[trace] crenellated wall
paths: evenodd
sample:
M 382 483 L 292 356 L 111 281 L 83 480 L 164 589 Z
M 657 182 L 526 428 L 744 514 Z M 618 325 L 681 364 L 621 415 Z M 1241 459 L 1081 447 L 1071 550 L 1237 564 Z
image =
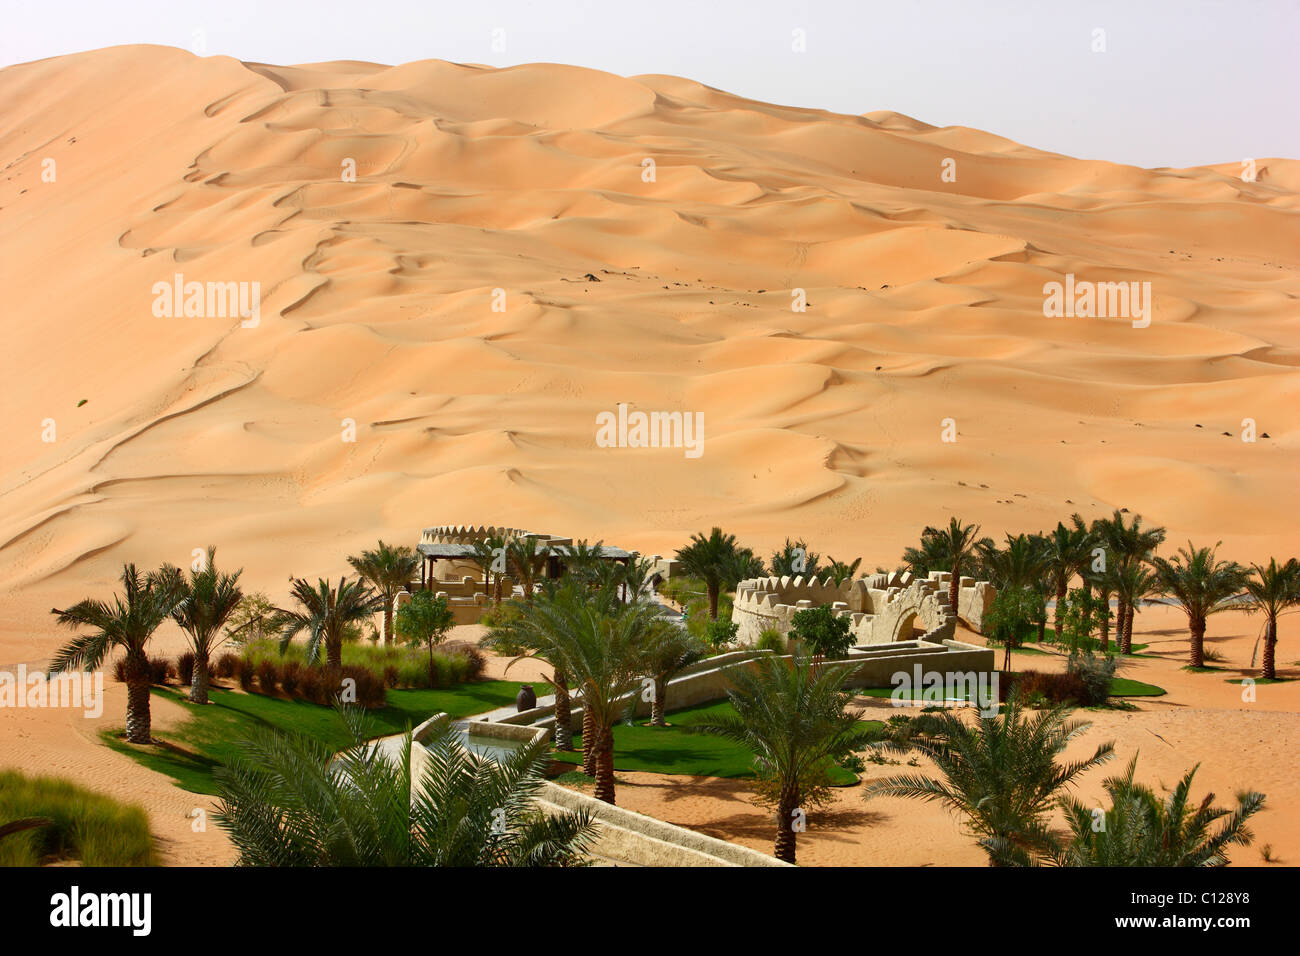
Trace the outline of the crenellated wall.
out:
M 979 633 L 984 616 L 996 592 L 989 583 L 962 578 L 956 614 L 949 604 L 949 573 L 932 571 L 926 578 L 916 578 L 909 572 L 880 573 L 837 585 L 830 578 L 770 577 L 747 579 L 737 585 L 732 620 L 738 623 L 738 640 L 743 644 L 755 645 L 764 629 L 772 628 L 787 634 L 797 610 L 828 604 L 851 621 L 851 630 L 858 645 L 880 644 L 915 638 L 919 629 L 929 640 L 940 641 L 954 637 L 958 616 Z

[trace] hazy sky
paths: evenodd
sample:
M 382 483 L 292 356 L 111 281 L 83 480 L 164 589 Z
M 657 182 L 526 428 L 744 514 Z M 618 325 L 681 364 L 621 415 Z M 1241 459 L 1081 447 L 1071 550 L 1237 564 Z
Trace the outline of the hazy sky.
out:
M 433 58 L 500 66 L 539 61 L 571 63 L 623 74 L 672 73 L 760 100 L 853 113 L 889 108 L 937 125 L 964 125 L 991 131 L 1034 146 L 1078 156 L 1153 166 L 1182 166 L 1274 156 L 1300 158 L 1300 0 L 914 0 L 806 0 L 797 3 L 778 0 L 545 0 L 316 0 L 300 3 L 275 0 L 0 0 L 0 65 L 125 43 L 162 44 L 281 65 L 342 58 L 391 63 Z M 795 30 L 805 31 L 806 52 L 793 50 Z M 1093 52 L 1096 30 L 1104 31 L 1104 52 Z M 503 31 L 505 50 L 493 49 L 494 31 Z

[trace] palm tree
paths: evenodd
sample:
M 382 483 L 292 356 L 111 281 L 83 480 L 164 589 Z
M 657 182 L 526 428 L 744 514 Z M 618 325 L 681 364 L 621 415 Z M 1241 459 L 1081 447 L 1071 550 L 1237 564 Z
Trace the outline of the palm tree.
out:
M 708 645 L 693 635 L 684 627 L 671 627 L 665 629 L 647 657 L 648 672 L 653 682 L 653 697 L 651 703 L 651 726 L 666 727 L 665 718 L 668 682 L 682 669 L 701 659 L 707 654 Z
M 943 779 L 917 774 L 905 774 L 869 782 L 863 795 L 868 799 L 878 796 L 906 797 L 938 802 L 961 815 L 990 857 L 990 865 L 999 865 L 1016 856 L 1041 852 L 1050 840 L 1046 818 L 1056 799 L 1082 773 L 1113 757 L 1113 743 L 1104 743 L 1088 758 L 1060 765 L 1055 758 L 1091 724 L 1067 718 L 1067 707 L 1060 705 L 1028 716 L 1017 694 L 1013 692 L 1000 715 L 980 716 L 970 724 L 951 711 L 923 714 L 913 719 L 904 735 L 885 741 L 881 746 L 901 752 L 916 750 L 934 762 Z
M 804 540 L 793 541 L 787 537 L 782 550 L 773 554 L 771 560 L 772 574 L 779 577 L 802 575 L 805 579 L 816 578 L 821 555 L 811 552 Z
M 828 556 L 829 567 L 828 572 L 831 579 L 837 586 L 843 585 L 846 581 L 852 581 L 856 576 L 862 561 L 861 557 L 856 558 L 850 564 L 840 561 Z
M 1165 540 L 1166 532 L 1162 527 L 1142 528 L 1142 516 L 1134 513 L 1130 524 L 1125 525 L 1124 512 L 1116 509 L 1110 519 L 1098 519 L 1094 524 L 1097 539 L 1105 548 L 1110 558 L 1107 564 L 1107 573 L 1102 580 L 1117 592 L 1118 604 L 1116 619 L 1116 636 L 1122 643 L 1122 635 L 1125 630 L 1131 631 L 1132 605 L 1118 589 L 1118 579 L 1129 565 L 1147 561 L 1156 548 Z M 1103 615 L 1102 624 L 1103 646 L 1107 646 L 1108 620 Z M 1109 588 L 1106 593 L 1108 609 Z
M 315 589 L 304 579 L 293 579 L 290 591 L 300 610 L 276 609 L 281 652 L 285 651 L 293 637 L 302 632 L 307 631 L 306 658 L 310 665 L 318 661 L 322 644 L 326 652 L 327 666 L 334 668 L 340 667 L 343 640 L 348 627 L 360 622 L 378 610 L 383 598 L 360 579 L 350 582 L 341 577 L 337 588 L 332 587 L 327 579 L 319 579 Z
M 551 686 L 554 696 L 554 715 L 553 744 L 556 751 L 569 752 L 573 750 L 572 735 L 572 705 L 567 676 L 564 671 L 560 655 L 551 653 L 551 643 L 534 628 L 530 614 L 520 613 L 508 617 L 495 626 L 486 638 L 481 642 L 483 647 L 493 649 L 504 647 L 518 649 L 524 652 L 507 664 L 506 671 L 520 659 L 535 658 L 550 663 L 554 671 L 551 678 L 542 677 Z M 552 588 L 543 590 L 540 603 L 548 603 L 555 598 L 561 585 L 556 583 Z
M 531 603 L 538 572 L 551 552 L 549 546 L 536 537 L 526 536 L 512 540 L 507 547 L 506 553 L 510 566 L 515 572 L 515 577 L 521 582 L 525 602 Z
M 662 619 L 646 604 L 623 605 L 611 591 L 592 592 L 568 583 L 531 605 L 525 605 L 511 635 L 535 655 L 548 660 L 578 685 L 582 697 L 583 715 L 584 768 L 595 777 L 595 797 L 606 802 L 615 803 L 612 729 L 629 707 L 631 691 L 639 688 L 656 644 L 675 625 Z
M 1044 537 L 1048 579 L 1056 600 L 1056 609 L 1054 617 L 1054 629 L 1057 643 L 1061 643 L 1063 632 L 1062 607 L 1072 578 L 1087 568 L 1090 555 L 1088 530 L 1077 527 L 1068 527 L 1060 521 L 1056 528 Z
M 600 566 L 604 550 L 602 540 L 590 546 L 584 538 L 569 545 L 559 545 L 555 549 L 563 559 L 565 574 L 570 575 L 586 583 L 590 583 L 590 576 L 595 569 Z
M 1188 617 L 1191 646 L 1191 667 L 1204 667 L 1203 647 L 1208 616 L 1234 607 L 1229 600 L 1246 586 L 1247 571 L 1235 562 L 1219 561 L 1216 556 L 1217 542 L 1215 547 L 1195 548 L 1189 540 L 1187 548 L 1182 548 L 1171 561 L 1155 556 L 1153 563 L 1161 593 L 1172 598 Z
M 1248 597 L 1247 606 L 1249 610 L 1263 613 L 1265 617 L 1264 630 L 1264 649 L 1262 665 L 1262 678 L 1268 680 L 1276 679 L 1275 660 L 1275 648 L 1278 636 L 1277 619 L 1286 608 L 1300 605 L 1300 563 L 1294 557 L 1280 567 L 1275 558 L 1271 558 L 1268 567 L 1252 564 L 1253 577 L 1244 582 Z
M 194 653 L 194 662 L 191 682 L 190 701 L 200 704 L 207 704 L 210 678 L 209 664 L 213 653 L 223 642 L 221 632 L 238 608 L 244 596 L 238 584 L 243 569 L 230 573 L 219 573 L 215 565 L 215 547 L 209 546 L 202 570 L 192 571 L 187 582 L 176 568 L 164 568 L 163 573 L 174 573 L 184 598 L 172 612 L 173 619 L 187 636 Z
M 951 575 L 949 586 L 949 605 L 955 615 L 959 610 L 959 599 L 960 579 L 963 570 L 971 560 L 975 558 L 981 549 L 986 549 L 992 544 L 991 539 L 978 539 L 980 525 L 963 525 L 957 517 L 952 517 L 947 527 L 942 529 L 931 527 L 925 528 L 922 535 L 924 553 L 942 555 L 945 560 L 945 568 Z M 923 541 L 928 537 L 933 539 L 933 544 L 927 549 Z
M 982 571 L 996 587 L 999 593 L 1025 592 L 1025 601 L 1034 604 L 1033 621 L 1039 625 L 1039 641 L 1044 634 L 1046 621 L 1044 580 L 1048 569 L 1048 554 L 1042 537 L 1023 534 L 1013 536 L 1008 533 L 1005 537 L 1005 548 L 999 549 L 989 538 L 977 543 L 977 552 L 980 558 Z M 1010 628 L 1003 633 L 1007 643 L 1007 659 L 1009 665 L 1009 653 L 1019 639 L 1016 628 Z
M 724 534 L 720 528 L 714 527 L 707 538 L 701 534 L 694 535 L 689 545 L 677 551 L 676 556 L 685 574 L 703 579 L 708 597 L 710 619 L 717 620 L 719 595 L 725 585 L 734 584 L 733 575 L 737 572 L 740 555 L 734 535 Z
M 777 825 L 774 855 L 787 863 L 796 863 L 796 822 L 806 797 L 806 789 L 824 775 L 826 766 L 868 743 L 873 735 L 855 716 L 844 711 L 852 695 L 843 692 L 844 682 L 857 665 L 840 663 L 815 663 L 806 657 L 782 658 L 770 656 L 757 660 L 752 667 L 734 668 L 730 675 L 732 685 L 727 694 L 736 713 L 687 726 L 687 732 L 709 734 L 739 743 L 754 752 L 757 771 L 774 787 Z
M 473 552 L 469 556 L 470 561 L 482 569 L 485 600 L 492 594 L 491 582 L 494 578 L 499 578 L 500 572 L 495 569 L 505 567 L 505 545 L 502 538 L 489 536 L 472 543 Z M 496 592 L 496 603 L 500 604 L 500 592 L 499 587 Z
M 100 667 L 113 647 L 125 650 L 125 674 L 128 690 L 126 740 L 138 744 L 151 744 L 150 679 L 147 646 L 154 632 L 170 615 L 184 597 L 173 575 L 157 572 L 141 575 L 134 564 L 125 564 L 120 577 L 124 593 L 112 597 L 112 603 L 88 598 L 65 610 L 52 609 L 58 624 L 72 628 L 91 628 L 93 633 L 75 636 L 54 655 L 49 666 L 51 675 L 77 669 L 89 671 Z
M 420 568 L 420 557 L 407 546 L 389 546 L 380 539 L 376 549 L 363 551 L 361 555 L 347 558 L 351 567 L 381 595 L 383 600 L 384 643 L 391 646 L 394 642 L 393 617 L 393 607 L 397 594 L 406 588 Z
M 1254 837 L 1245 822 L 1263 807 L 1265 795 L 1253 791 L 1239 792 L 1235 811 L 1214 806 L 1211 792 L 1195 807 L 1188 797 L 1198 765 L 1187 772 L 1167 798 L 1161 800 L 1150 788 L 1134 782 L 1136 755 L 1123 775 L 1106 780 L 1105 786 L 1111 798 L 1111 807 L 1105 811 L 1104 823 L 1099 827 L 1094 808 L 1073 798 L 1060 800 L 1071 834 L 1071 841 L 1052 846 L 1046 861 L 1054 866 L 1155 867 L 1221 867 L 1228 863 L 1224 850 L 1231 845 L 1249 846 Z M 1211 833 L 1211 824 L 1226 817 L 1224 823 Z
M 1114 587 L 1122 608 L 1126 608 L 1126 612 L 1117 622 L 1117 637 L 1119 641 L 1121 654 L 1132 654 L 1132 638 L 1136 609 L 1144 599 L 1156 593 L 1158 586 L 1155 574 L 1147 565 L 1138 561 L 1129 561 L 1120 565 L 1113 576 Z
M 526 745 L 498 762 L 463 749 L 448 723 L 443 722 L 418 755 L 409 730 L 396 756 L 366 741 L 371 731 L 358 714 L 342 710 L 353 744 L 339 754 L 321 740 L 263 728 L 246 744 L 243 760 L 217 770 L 220 803 L 215 819 L 239 849 L 239 864 L 258 866 L 408 866 L 442 867 L 583 865 L 585 852 L 597 836 L 595 826 L 586 812 L 544 814 L 535 802 L 547 762 L 544 743 Z

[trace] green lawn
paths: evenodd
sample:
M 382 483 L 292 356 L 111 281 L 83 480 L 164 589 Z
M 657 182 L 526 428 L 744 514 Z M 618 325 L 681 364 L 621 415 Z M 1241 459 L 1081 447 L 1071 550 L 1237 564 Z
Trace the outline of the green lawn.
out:
M 1109 696 L 1121 697 L 1162 696 L 1167 692 L 1158 686 L 1120 677 L 1112 677 Z
M 736 743 L 709 735 L 686 733 L 685 727 L 724 715 L 734 715 L 734 709 L 728 700 L 670 712 L 666 717 L 670 727 L 658 728 L 647 726 L 643 717 L 633 724 L 621 723 L 614 728 L 614 761 L 616 770 L 738 778 L 753 777 L 753 752 Z M 836 767 L 831 778 L 836 785 L 851 785 L 858 778 L 849 771 Z M 581 764 L 581 752 L 567 753 L 557 752 L 553 756 L 564 763 Z M 873 729 L 884 727 L 880 721 L 871 721 L 867 724 Z M 581 749 L 581 736 L 575 737 L 575 747 Z
M 112 748 L 173 779 L 182 789 L 212 795 L 216 790 L 213 772 L 218 765 L 232 761 L 240 751 L 239 742 L 250 738 L 255 727 L 266 726 L 302 733 L 342 750 L 349 742 L 345 729 L 333 709 L 306 702 L 213 688 L 208 706 L 192 705 L 177 690 L 154 688 L 153 694 L 179 703 L 192 713 L 190 719 L 172 731 L 155 731 L 153 736 L 163 744 L 149 747 L 134 746 L 120 739 L 120 731 L 106 730 L 100 736 Z M 388 707 L 367 712 L 376 736 L 399 733 L 441 711 L 457 720 L 513 703 L 521 685 L 515 681 L 480 681 L 440 690 L 388 690 Z

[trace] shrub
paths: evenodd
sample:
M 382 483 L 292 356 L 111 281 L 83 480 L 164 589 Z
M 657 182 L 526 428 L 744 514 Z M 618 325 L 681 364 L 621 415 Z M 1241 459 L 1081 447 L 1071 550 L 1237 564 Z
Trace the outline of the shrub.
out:
M 386 690 L 382 678 L 366 668 L 344 665 L 335 677 L 333 688 L 328 691 L 331 699 L 343 691 L 343 680 L 351 678 L 355 682 L 356 703 L 364 708 L 374 708 L 386 706 Z
M 462 656 L 466 662 L 465 669 L 461 681 L 473 681 L 481 678 L 486 668 L 487 658 L 476 644 L 466 641 L 457 641 L 444 644 L 442 649 L 445 653 Z
M 777 654 L 784 654 L 786 650 L 786 640 L 782 632 L 774 628 L 765 628 L 760 634 L 756 646 L 759 650 L 769 650 Z
M 399 687 L 400 671 L 396 666 L 390 665 L 384 668 L 384 682 L 386 687 L 393 688 Z
M 218 657 L 213 667 L 213 676 L 222 679 L 233 678 L 242 665 L 241 658 L 236 654 L 227 652 Z
M 300 662 L 293 660 L 285 662 L 280 671 L 280 685 L 285 694 L 289 696 L 295 696 L 298 690 L 303 668 Z
M 170 660 L 161 657 L 149 658 L 150 681 L 156 685 L 165 685 L 171 677 L 175 676 L 175 668 Z
M 273 660 L 264 659 L 258 662 L 256 669 L 256 678 L 262 693 L 270 695 L 275 694 L 279 681 L 279 668 Z
M 816 607 L 800 610 L 795 613 L 792 620 L 791 636 L 808 645 L 814 654 L 834 659 L 845 657 L 849 648 L 854 645 L 855 639 L 850 630 L 852 620 L 846 615 L 836 615 L 829 603 Z
M 1105 703 L 1109 696 L 1111 684 L 1118 663 L 1116 658 L 1110 655 L 1096 655 L 1084 649 L 1070 655 L 1067 667 L 1068 673 L 1077 677 L 1083 685 L 1083 695 L 1079 701 L 1087 706 L 1095 706 Z
M 195 654 L 191 651 L 186 651 L 177 656 L 175 668 L 180 683 L 187 686 L 192 684 L 195 661 Z
M 1087 699 L 1088 688 L 1079 675 L 1071 673 L 1047 673 L 1028 670 L 1020 673 L 1006 690 L 1008 694 L 1013 687 L 1027 703 L 1042 701 L 1048 703 L 1081 703 Z
M 252 692 L 255 673 L 253 667 L 240 665 L 236 673 L 240 688 L 246 692 Z

